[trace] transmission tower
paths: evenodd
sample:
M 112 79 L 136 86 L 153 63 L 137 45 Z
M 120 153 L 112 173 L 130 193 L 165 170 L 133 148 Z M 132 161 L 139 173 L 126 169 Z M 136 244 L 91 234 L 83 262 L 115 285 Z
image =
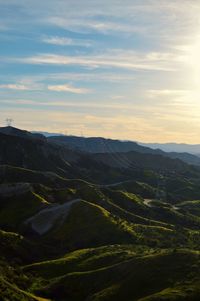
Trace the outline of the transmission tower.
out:
M 7 126 L 11 127 L 10 126 L 12 125 L 13 121 L 13 119 L 11 118 L 7 118 L 5 121 Z

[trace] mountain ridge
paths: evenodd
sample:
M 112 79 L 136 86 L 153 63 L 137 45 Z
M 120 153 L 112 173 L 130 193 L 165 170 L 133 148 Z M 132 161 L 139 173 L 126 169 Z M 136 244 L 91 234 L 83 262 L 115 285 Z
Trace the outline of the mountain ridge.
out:
M 36 300 L 63 301 L 68 299 L 74 301 L 122 301 L 130 299 L 134 301 L 153 300 L 197 301 L 199 296 L 200 270 L 200 185 L 200 170 L 198 166 L 190 165 L 178 159 L 174 159 L 155 153 L 130 151 L 126 152 L 88 152 L 55 143 L 50 139 L 36 139 L 24 132 L 14 130 L 14 134 L 0 132 L 0 256 L 0 290 L 2 300 L 28 301 Z
M 0 127 L 0 133 L 7 135 L 20 137 L 29 139 L 33 139 L 46 141 L 46 137 L 40 133 L 34 133 L 24 130 L 19 129 L 11 126 L 8 126 L 4 127 Z
M 189 153 L 165 152 L 160 149 L 152 149 L 147 146 L 143 146 L 136 142 L 128 141 L 123 141 L 103 138 L 101 137 L 91 137 L 89 138 L 73 136 L 52 136 L 48 137 L 48 141 L 56 143 L 60 145 L 64 145 L 75 150 L 85 151 L 91 153 L 114 153 L 127 152 L 134 151 L 142 153 L 157 154 L 161 155 L 175 159 L 179 159 L 187 163 L 196 165 L 200 165 L 200 157 L 196 156 Z
M 200 156 L 200 144 L 195 144 L 177 143 L 172 143 L 174 142 L 168 143 L 149 143 L 139 142 L 137 143 L 143 146 L 148 147 L 155 149 L 160 149 L 167 152 L 180 152 L 185 153 L 183 152 L 189 153 Z

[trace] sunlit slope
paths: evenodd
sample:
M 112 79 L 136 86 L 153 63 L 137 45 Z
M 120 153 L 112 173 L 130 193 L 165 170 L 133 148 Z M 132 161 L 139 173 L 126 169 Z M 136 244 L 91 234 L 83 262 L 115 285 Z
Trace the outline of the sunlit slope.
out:
M 21 300 L 28 301 L 43 301 L 47 299 L 38 297 L 27 291 L 30 284 L 29 278 L 20 270 L 19 265 L 24 265 L 31 261 L 36 260 L 40 260 L 45 257 L 42 257 L 42 251 L 39 253 L 35 244 L 27 240 L 22 236 L 16 233 L 4 231 L 0 230 L 0 293 L 0 299 L 4 301 L 4 300 L 8 300 L 21 301 Z
M 33 265 L 26 268 L 47 279 L 49 284 L 36 290 L 42 295 L 55 299 L 53 300 L 68 298 L 71 300 L 131 300 L 136 300 L 159 292 L 165 290 L 169 291 L 178 285 L 179 289 L 183 284 L 190 289 L 192 279 L 199 276 L 199 253 L 186 250 L 169 251 L 167 250 L 153 254 L 142 254 L 142 251 L 139 252 L 128 246 L 113 246 L 114 250 L 110 247 L 93 250 L 87 250 L 70 254 L 64 258 L 55 261 Z M 198 287 L 193 292 L 197 295 L 199 291 Z M 190 294 L 190 291 L 186 291 L 184 295 Z M 101 260 L 101 266 L 98 265 Z
M 200 219 L 198 215 L 183 207 L 185 203 L 178 204 L 174 204 L 157 201 L 153 199 L 145 199 L 132 193 L 109 188 L 99 187 L 83 181 L 66 180 L 67 188 L 51 188 L 43 185 L 14 183 L 10 184 L 1 184 L 0 189 L 7 189 L 11 186 L 10 194 L 3 197 L 1 202 L 0 221 L 1 226 L 4 230 L 18 232 L 33 239 L 52 245 L 59 251 L 66 249 L 70 250 L 95 246 L 99 246 L 111 243 L 127 243 L 144 244 L 156 247 L 171 247 L 192 246 L 196 248 L 199 242 L 198 236 L 200 225 Z
M 1 277 L 0 278 L 0 288 L 1 300 L 24 301 L 50 301 L 50 299 L 49 299 L 38 297 L 33 294 L 19 288 L 14 284 L 10 283 L 6 280 Z
M 124 300 L 128 301 L 155 300 L 198 300 L 199 292 L 198 285 L 200 280 L 199 269 L 200 221 L 200 171 L 198 167 L 191 166 L 179 160 L 173 160 L 159 155 L 133 152 L 125 154 L 92 154 L 71 150 L 63 146 L 53 144 L 43 139 L 36 139 L 27 133 L 18 132 L 15 136 L 0 134 L 0 249 L 1 288 L 3 300 L 40 300 L 38 296 L 55 301 L 71 301 Z

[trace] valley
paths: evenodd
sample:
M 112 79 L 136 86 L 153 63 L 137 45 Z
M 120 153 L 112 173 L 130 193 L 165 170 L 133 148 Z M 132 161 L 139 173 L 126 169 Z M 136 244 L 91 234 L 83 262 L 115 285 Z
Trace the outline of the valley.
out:
M 112 151 L 103 151 L 101 141 L 99 147 L 96 139 L 91 152 L 88 148 L 79 147 L 83 141 L 73 138 L 72 143 L 67 136 L 48 138 L 14 128 L 0 128 L 0 271 L 0 291 L 2 300 L 79 301 L 144 301 L 175 300 L 198 301 L 200 294 L 200 165 L 189 163 L 177 154 L 175 159 L 166 153 L 156 152 L 150 149 L 134 144 L 134 149 L 127 148 L 127 142 L 102 140 L 108 145 L 112 145 Z M 74 147 L 74 140 L 79 146 Z

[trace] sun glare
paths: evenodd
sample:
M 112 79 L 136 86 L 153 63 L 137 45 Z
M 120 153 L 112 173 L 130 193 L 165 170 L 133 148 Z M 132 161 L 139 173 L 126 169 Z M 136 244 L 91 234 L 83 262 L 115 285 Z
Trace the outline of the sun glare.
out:
M 191 44 L 190 48 L 189 46 L 188 57 L 188 61 L 190 65 L 191 71 L 190 75 L 190 80 L 194 86 L 194 88 L 200 91 L 200 35 L 198 35 L 195 39 L 194 44 Z

